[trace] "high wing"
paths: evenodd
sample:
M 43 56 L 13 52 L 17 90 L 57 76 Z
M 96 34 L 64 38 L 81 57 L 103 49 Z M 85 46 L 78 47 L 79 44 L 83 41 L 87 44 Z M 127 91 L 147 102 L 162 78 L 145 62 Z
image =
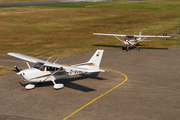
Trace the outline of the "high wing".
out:
M 144 35 L 134 35 L 134 37 L 147 37 L 145 38 L 150 37 L 154 37 L 167 38 L 172 38 L 172 36 L 158 36 Z M 94 35 L 100 35 L 113 36 L 117 36 L 126 37 L 128 35 L 116 34 L 111 34 L 97 33 L 91 33 Z
M 153 37 L 166 38 L 172 38 L 172 36 L 157 36 L 145 35 L 134 35 L 134 37 L 143 37 L 148 38 L 149 37 L 153 38 Z
M 47 66 L 61 68 L 62 67 L 66 69 L 75 70 L 85 72 L 105 72 L 105 70 L 99 69 L 89 69 L 76 67 L 63 65 L 53 63 L 49 62 L 39 59 L 25 55 L 18 53 L 11 53 L 13 52 L 7 54 L 17 58 L 27 61 L 35 63 L 38 62 L 44 63 L 44 66 Z
M 110 34 L 98 33 L 91 33 L 94 35 L 100 35 L 113 36 L 118 36 L 125 37 L 127 35 L 115 34 Z
M 12 53 L 7 53 L 7 54 L 20 59 L 34 63 L 39 62 L 45 63 L 46 61 L 32 57 L 18 53 L 14 53 L 10 52 Z

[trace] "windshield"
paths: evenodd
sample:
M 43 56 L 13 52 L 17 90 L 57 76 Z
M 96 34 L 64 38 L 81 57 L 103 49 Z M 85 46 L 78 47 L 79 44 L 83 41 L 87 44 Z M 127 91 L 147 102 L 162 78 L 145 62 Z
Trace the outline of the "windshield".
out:
M 44 63 L 39 62 L 35 63 L 36 64 L 32 67 L 35 68 L 39 69 L 43 67 Z
M 134 39 L 134 36 L 125 36 L 130 39 Z

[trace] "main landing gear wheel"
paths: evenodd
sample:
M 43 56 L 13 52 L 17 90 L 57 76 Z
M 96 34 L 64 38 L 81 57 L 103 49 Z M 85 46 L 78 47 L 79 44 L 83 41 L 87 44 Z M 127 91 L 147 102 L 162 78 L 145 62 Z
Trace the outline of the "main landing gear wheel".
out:
M 129 47 L 127 47 L 126 49 L 127 53 L 129 51 Z
M 122 47 L 122 50 L 126 50 L 128 52 L 129 51 L 129 47 Z
M 55 87 L 53 88 L 57 90 L 63 88 L 65 86 L 62 84 L 56 84 L 52 87 Z

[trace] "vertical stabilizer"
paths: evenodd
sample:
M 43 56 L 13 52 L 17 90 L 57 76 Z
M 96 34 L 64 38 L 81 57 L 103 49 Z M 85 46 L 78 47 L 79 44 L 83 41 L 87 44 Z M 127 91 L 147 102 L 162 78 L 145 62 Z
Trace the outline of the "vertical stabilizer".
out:
M 91 58 L 87 63 L 92 63 L 94 68 L 97 69 L 99 69 L 100 64 L 104 50 L 97 50 Z

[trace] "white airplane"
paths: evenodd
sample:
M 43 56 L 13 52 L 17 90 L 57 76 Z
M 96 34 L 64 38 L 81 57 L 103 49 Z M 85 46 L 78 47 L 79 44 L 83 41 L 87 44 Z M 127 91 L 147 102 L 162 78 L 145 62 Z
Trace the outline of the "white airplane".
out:
M 141 35 L 141 31 L 139 31 L 139 35 L 129 35 L 115 34 L 111 34 L 97 33 L 93 33 L 93 35 L 100 35 L 113 36 L 126 45 L 127 46 L 122 48 L 123 50 L 126 49 L 126 51 L 129 51 L 129 47 L 135 46 L 139 51 L 140 49 L 140 47 L 139 49 L 137 45 L 141 42 L 143 41 L 150 42 L 152 41 L 150 40 L 144 40 L 149 37 L 153 38 L 154 37 L 165 38 L 169 38 L 171 37 L 172 39 L 172 36 L 157 36 L 145 35 Z M 123 40 L 118 37 L 121 37 L 125 40 Z
M 17 58 L 25 60 L 28 67 L 28 69 L 20 70 L 15 66 L 16 69 L 18 73 L 17 74 L 21 77 L 23 81 L 30 83 L 24 87 L 27 89 L 31 89 L 35 88 L 35 85 L 31 83 L 37 83 L 49 81 L 52 81 L 54 85 L 54 89 L 59 89 L 64 87 L 64 85 L 62 84 L 57 84 L 56 85 L 55 80 L 71 76 L 86 73 L 91 73 L 96 72 L 94 73 L 101 72 L 105 72 L 105 70 L 99 69 L 99 67 L 104 50 L 97 50 L 90 60 L 88 62 L 74 65 L 70 66 L 62 65 L 54 63 L 57 61 L 57 60 L 53 63 L 47 61 L 50 59 L 50 58 L 46 61 L 28 56 L 18 53 L 9 53 L 7 54 Z M 28 62 L 27 61 L 35 63 L 35 65 L 31 68 Z

